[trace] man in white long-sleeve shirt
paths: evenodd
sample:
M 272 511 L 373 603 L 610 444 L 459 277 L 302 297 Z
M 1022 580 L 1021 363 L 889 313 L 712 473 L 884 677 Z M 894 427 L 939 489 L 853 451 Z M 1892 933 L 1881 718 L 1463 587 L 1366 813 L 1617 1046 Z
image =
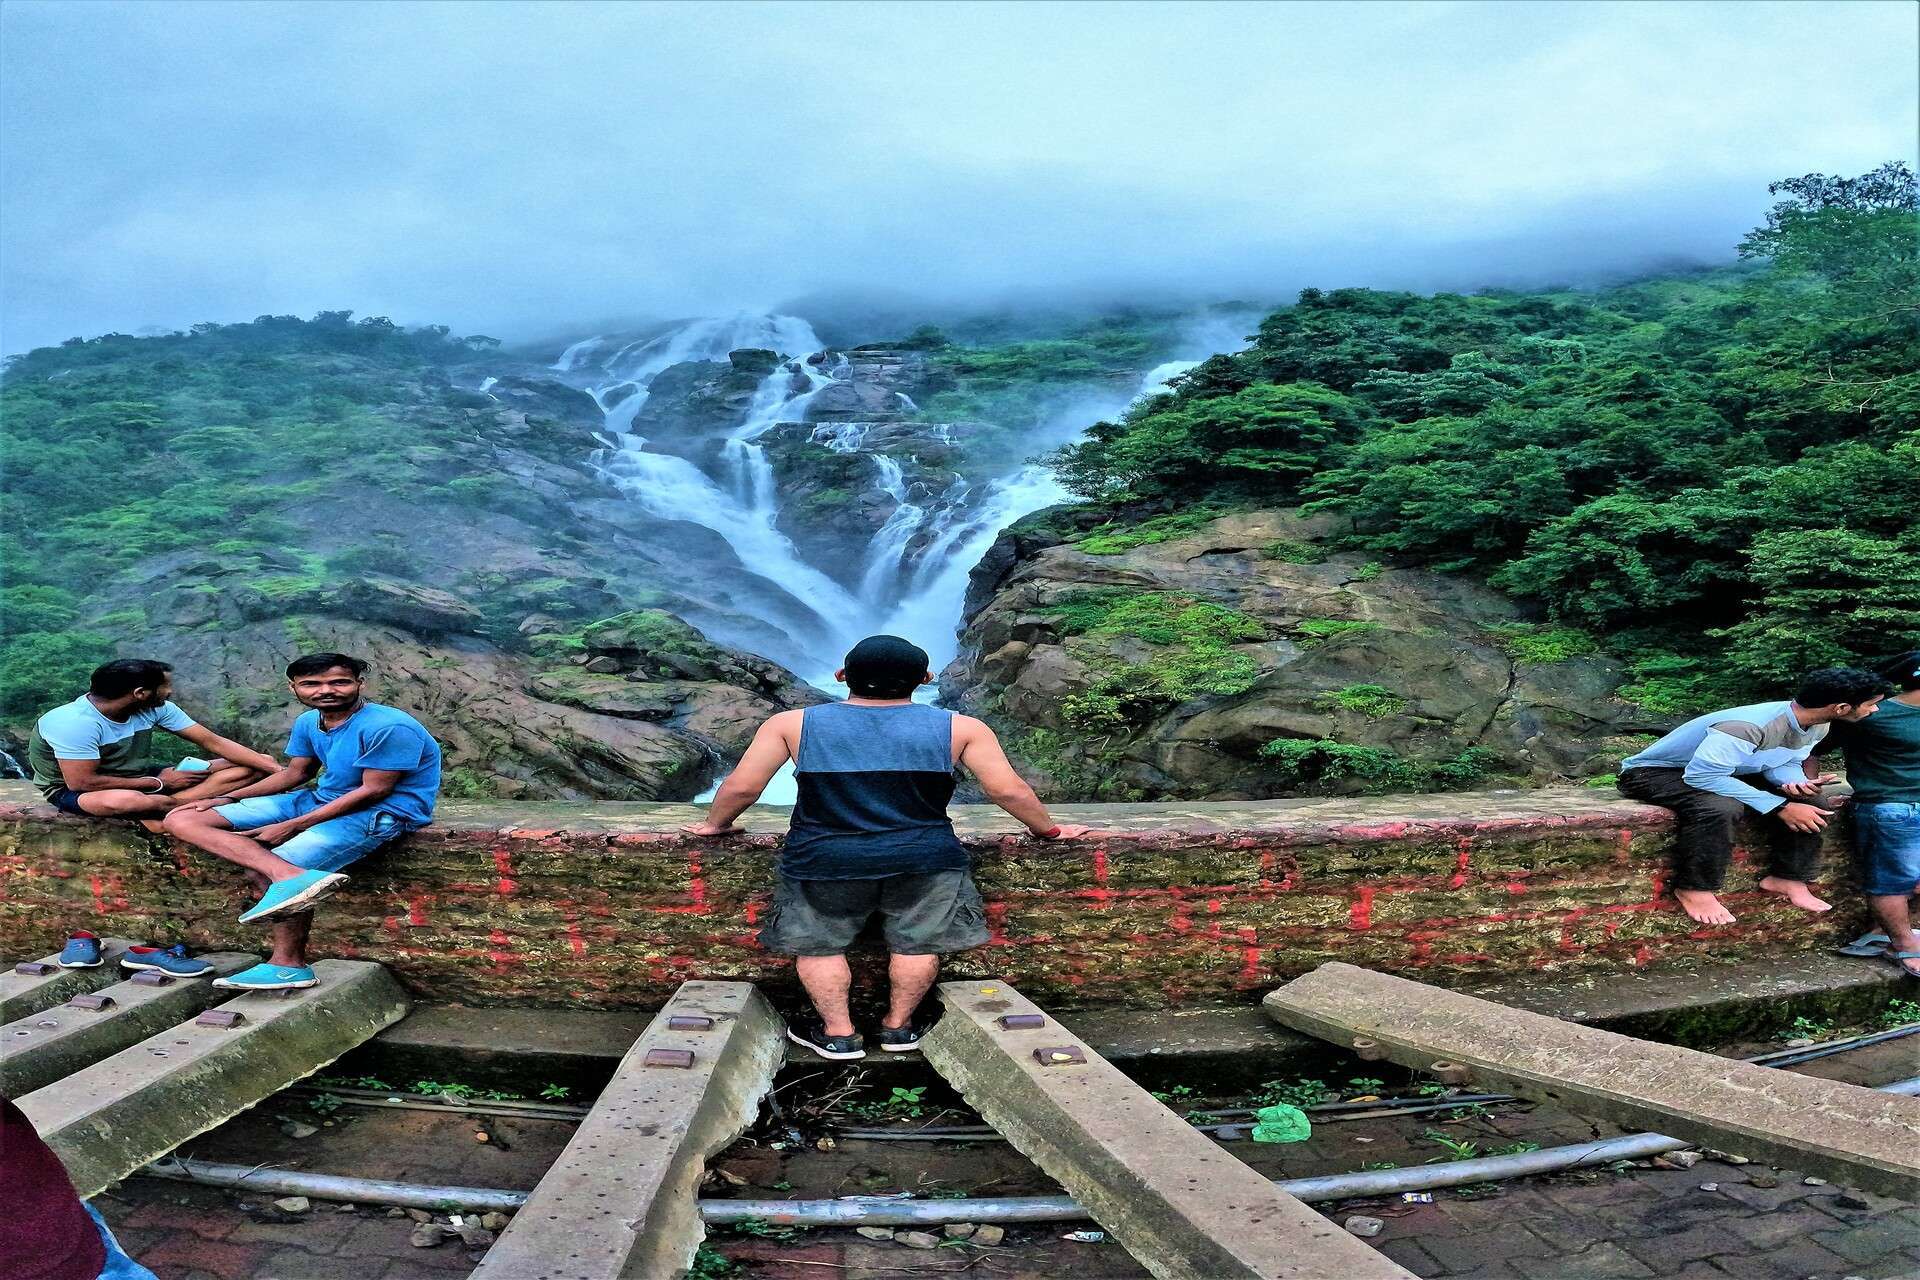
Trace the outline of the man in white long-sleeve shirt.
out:
M 1770 816 L 1768 874 L 1758 886 L 1810 912 L 1825 912 L 1831 905 L 1814 895 L 1808 883 L 1816 869 L 1828 814 L 1845 801 L 1846 789 L 1833 774 L 1808 775 L 1804 763 L 1835 721 L 1859 721 L 1874 713 L 1889 687 L 1879 675 L 1855 668 L 1824 668 L 1806 675 L 1792 701 L 1761 703 L 1693 718 L 1623 763 L 1617 786 L 1625 796 L 1674 810 L 1678 819 L 1673 858 L 1675 899 L 1689 917 L 1704 924 L 1729 924 L 1736 918 L 1718 899 L 1736 842 L 1736 823 L 1748 811 Z

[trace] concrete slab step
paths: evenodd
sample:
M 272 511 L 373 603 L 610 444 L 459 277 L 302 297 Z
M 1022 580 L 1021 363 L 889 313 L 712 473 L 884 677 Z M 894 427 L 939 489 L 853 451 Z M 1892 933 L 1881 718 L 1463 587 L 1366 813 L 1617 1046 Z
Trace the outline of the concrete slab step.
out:
M 207 976 L 189 979 L 152 974 L 138 981 L 114 966 L 123 980 L 0 1026 L 0 1094 L 15 1098 L 40 1088 L 195 1015 L 233 994 L 213 987 L 212 979 L 239 971 L 259 962 L 260 956 L 241 953 L 211 953 L 199 957 L 211 966 Z
M 1263 1006 L 1280 1023 L 1344 1046 L 1368 1039 L 1386 1059 L 1424 1071 L 1440 1062 L 1455 1065 L 1479 1086 L 1558 1105 L 1576 1113 L 1673 1136 L 1884 1194 L 1920 1200 L 1920 1101 L 1617 1034 L 1340 963 L 1328 963 L 1268 994 Z
M 122 938 L 101 938 L 102 964 L 96 967 L 81 969 L 62 969 L 57 966 L 58 953 L 8 966 L 0 975 L 0 1020 L 8 1022 L 65 1001 L 74 995 L 94 991 L 118 981 L 125 976 L 118 968 L 118 961 L 132 942 Z M 44 967 L 45 972 L 24 972 L 40 967 Z
M 921 1043 L 927 1059 L 1012 1144 L 1068 1190 L 1147 1270 L 1162 1278 L 1288 1278 L 1292 1280 L 1407 1280 L 1412 1274 L 1281 1190 L 1155 1099 L 1004 981 L 986 980 L 942 983 L 946 1014 Z
M 706 1158 L 729 1143 L 754 1119 L 783 1056 L 783 1023 L 751 983 L 691 981 L 682 984 L 633 1044 L 577 1133 L 473 1274 L 474 1280 L 660 1280 L 685 1274 L 705 1233 L 698 1211 L 697 1190 Z
M 200 1017 L 226 1012 L 240 1016 L 232 1025 L 209 1025 L 196 1020 L 171 1027 L 19 1099 L 18 1105 L 65 1165 L 81 1197 L 89 1197 L 181 1144 L 311 1073 L 406 1014 L 409 1002 L 392 977 L 378 965 L 360 961 L 320 960 L 313 965 L 320 985 L 287 993 L 251 992 L 236 996 Z

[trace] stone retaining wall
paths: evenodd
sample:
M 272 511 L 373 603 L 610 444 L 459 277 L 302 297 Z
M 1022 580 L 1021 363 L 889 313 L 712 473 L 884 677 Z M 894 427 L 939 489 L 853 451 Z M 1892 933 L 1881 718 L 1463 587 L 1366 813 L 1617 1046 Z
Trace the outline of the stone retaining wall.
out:
M 1100 837 L 1049 846 L 1023 837 L 998 810 L 962 806 L 955 822 L 975 856 L 992 942 L 951 962 L 955 974 L 1001 974 L 1044 1005 L 1165 1007 L 1204 1002 L 1252 1002 L 1277 983 L 1330 959 L 1437 980 L 1538 970 L 1614 970 L 1693 958 L 1822 948 L 1859 921 L 1849 906 L 1816 920 L 1756 891 L 1744 852 L 1727 897 L 1740 922 L 1724 928 L 1698 929 L 1660 895 L 1671 815 L 1589 789 L 1225 804 L 1064 806 L 1060 818 L 1099 826 Z M 749 814 L 750 835 L 726 840 L 689 838 L 676 829 L 697 812 L 688 805 L 446 803 L 440 821 L 353 867 L 353 882 L 320 910 L 314 954 L 381 961 L 418 995 L 460 1003 L 605 1008 L 658 1005 L 679 981 L 694 976 L 791 983 L 790 966 L 755 946 L 785 811 Z M 237 869 L 132 827 L 60 816 L 20 784 L 0 784 L 0 960 L 48 954 L 73 928 L 210 949 L 258 949 L 265 931 L 234 923 L 251 898 Z M 1834 858 L 1828 881 L 1847 893 Z

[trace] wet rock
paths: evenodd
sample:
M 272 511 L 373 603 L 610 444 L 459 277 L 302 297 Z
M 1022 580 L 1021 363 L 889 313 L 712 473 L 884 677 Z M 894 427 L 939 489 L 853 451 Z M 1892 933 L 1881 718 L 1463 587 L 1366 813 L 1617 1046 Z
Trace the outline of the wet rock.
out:
M 930 1233 L 919 1231 L 895 1231 L 892 1237 L 894 1242 L 910 1248 L 926 1250 L 934 1249 L 940 1246 L 941 1238 Z
M 1809 1176 L 1802 1179 L 1802 1184 L 1808 1186 L 1823 1186 L 1828 1185 L 1828 1180 L 1813 1176 Z
M 395 579 L 368 577 L 341 583 L 332 593 L 333 607 L 355 618 L 392 623 L 425 637 L 473 632 L 484 621 L 479 611 L 451 593 Z
M 1780 1184 L 1779 1180 L 1769 1175 L 1761 1174 L 1754 1174 L 1749 1177 L 1747 1185 L 1760 1189 L 1776 1189 Z
M 288 1120 L 281 1125 L 281 1132 L 289 1138 L 302 1139 L 312 1136 L 320 1130 L 315 1126 L 298 1121 Z
M 480 1223 L 490 1231 L 497 1232 L 504 1229 L 511 1221 L 507 1214 L 495 1211 L 490 1211 L 480 1216 Z
M 1698 1151 L 1681 1151 L 1669 1153 L 1655 1158 L 1651 1163 L 1652 1167 L 1673 1170 L 1691 1169 L 1705 1157 Z
M 273 1204 L 275 1208 L 287 1213 L 296 1214 L 306 1213 L 311 1207 L 309 1199 L 303 1196 L 291 1196 L 273 1200 Z
M 424 1224 L 432 1223 L 434 1219 L 432 1214 L 426 1211 L 414 1208 L 408 1208 L 403 1211 L 405 1216 L 417 1223 Z
M 474 1248 L 485 1248 L 494 1242 L 495 1234 L 483 1226 L 477 1219 L 465 1218 L 457 1228 L 460 1239 L 468 1246 Z
M 617 673 L 620 669 L 620 663 L 610 656 L 602 655 L 596 657 L 592 657 L 582 664 L 585 670 L 598 674 L 610 674 Z
M 971 1243 L 986 1247 L 994 1247 L 999 1245 L 1004 1241 L 1005 1231 L 1003 1227 L 993 1224 L 981 1224 L 970 1238 Z
M 942 1229 L 942 1234 L 948 1238 L 959 1239 L 970 1239 L 978 1229 L 978 1224 L 968 1223 L 945 1224 Z
M 415 1226 L 409 1237 L 409 1244 L 416 1248 L 429 1248 L 438 1246 L 448 1239 L 456 1237 L 458 1233 L 448 1226 L 433 1222 L 427 1222 Z
M 1344 1229 L 1355 1236 L 1363 1238 L 1371 1238 L 1380 1234 L 1384 1229 L 1384 1222 L 1378 1218 L 1356 1215 L 1346 1219 L 1343 1224 Z
M 408 1217 L 408 1210 L 395 1206 L 387 1208 L 386 1215 L 389 1218 L 404 1218 Z
M 863 1226 L 855 1228 L 857 1234 L 867 1239 L 878 1241 L 892 1241 L 894 1233 L 892 1228 L 867 1226 Z

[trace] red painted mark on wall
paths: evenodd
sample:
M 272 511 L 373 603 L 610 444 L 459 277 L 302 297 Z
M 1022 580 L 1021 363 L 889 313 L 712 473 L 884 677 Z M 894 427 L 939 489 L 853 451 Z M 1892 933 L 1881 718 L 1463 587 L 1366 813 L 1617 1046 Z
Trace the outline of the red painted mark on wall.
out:
M 985 904 L 985 913 L 990 936 L 987 945 L 1007 945 L 1008 941 L 1005 931 L 1005 924 L 1009 905 L 1003 901 L 990 901 Z
M 495 890 L 502 895 L 511 895 L 517 890 L 517 882 L 513 877 L 513 868 L 510 854 L 505 848 L 495 848 L 492 853 L 498 876 Z
M 1471 859 L 1472 836 L 1465 836 L 1458 841 L 1455 870 L 1448 882 L 1449 889 L 1456 890 L 1462 887 L 1468 882 Z
M 745 923 L 750 926 L 757 925 L 760 913 L 760 905 L 758 901 L 750 899 L 744 905 L 744 913 Z
M 584 957 L 588 950 L 580 927 L 578 913 L 574 910 L 572 900 L 561 900 L 558 904 L 562 910 L 565 933 L 570 950 L 576 958 Z
M 1257 934 L 1253 927 L 1243 927 L 1237 931 L 1243 943 L 1241 975 L 1242 980 L 1250 983 L 1258 980 L 1260 973 L 1260 963 L 1263 949 L 1257 944 Z
M 1105 908 L 1112 900 L 1114 895 L 1107 887 L 1109 871 L 1107 849 L 1103 846 L 1097 846 L 1092 851 L 1092 876 L 1094 887 L 1086 891 L 1084 897 Z
M 494 974 L 504 974 L 512 964 L 521 963 L 521 958 L 511 952 L 511 940 L 505 932 L 499 929 L 493 929 L 489 934 L 490 950 L 486 953 L 493 964 Z
M 129 903 L 124 894 L 121 878 L 116 874 L 110 874 L 104 878 L 97 872 L 89 872 L 89 881 L 95 914 L 108 914 L 128 910 Z
M 1654 957 L 1654 951 L 1646 942 L 1642 942 L 1637 945 L 1633 955 L 1633 962 L 1636 967 L 1644 967 L 1651 962 Z
M 697 852 L 690 849 L 687 853 L 688 873 L 688 901 L 683 904 L 644 908 L 656 914 L 679 915 L 708 915 L 713 912 L 707 901 L 702 862 Z
M 1355 886 L 1355 897 L 1350 907 L 1349 928 L 1355 930 L 1366 930 L 1371 928 L 1371 910 L 1376 891 L 1375 887 L 1367 885 Z
M 1563 917 L 1557 946 L 1562 953 L 1571 954 L 1577 953 L 1583 949 L 1575 941 L 1575 926 L 1587 913 L 1585 908 L 1574 908 Z
M 184 877 L 193 878 L 198 874 L 193 868 L 192 861 L 184 846 L 176 842 L 173 846 L 172 851 L 177 872 Z
M 417 891 L 408 897 L 408 913 L 407 922 L 409 926 L 416 927 L 424 926 L 429 922 L 424 908 L 429 896 L 424 893 Z
M 1616 838 L 1614 858 L 1615 862 L 1623 865 L 1631 861 L 1631 846 L 1634 832 L 1628 828 L 1620 828 Z

